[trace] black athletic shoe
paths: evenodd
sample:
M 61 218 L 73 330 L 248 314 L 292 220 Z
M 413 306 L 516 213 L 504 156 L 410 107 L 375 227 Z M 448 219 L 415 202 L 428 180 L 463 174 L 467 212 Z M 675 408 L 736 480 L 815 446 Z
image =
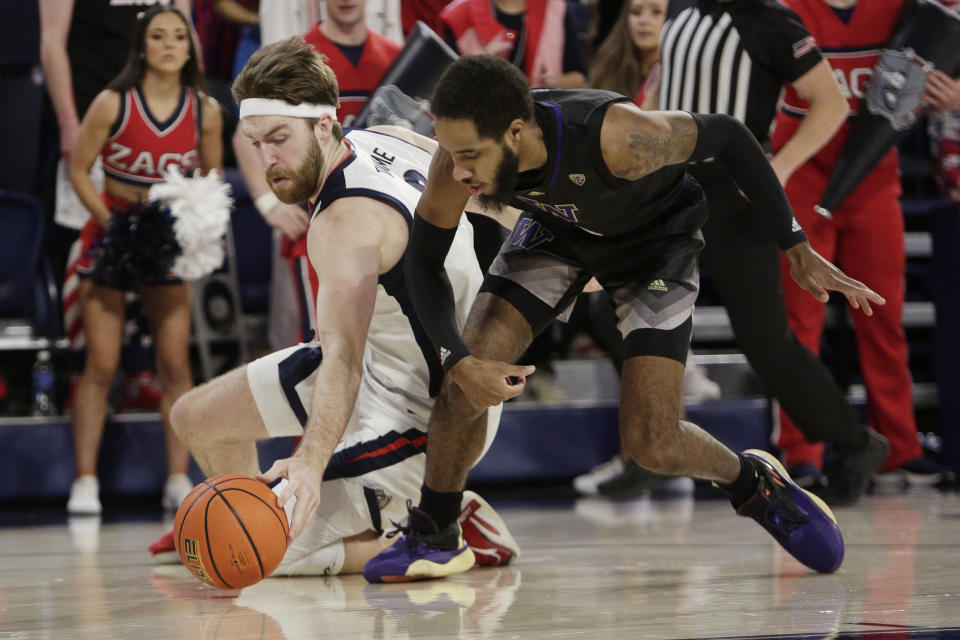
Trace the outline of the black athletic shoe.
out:
M 838 454 L 823 468 L 829 482 L 823 497 L 830 506 L 843 506 L 855 504 L 866 490 L 872 478 L 880 469 L 887 457 L 890 447 L 889 441 L 882 435 L 870 428 L 867 428 L 867 446 L 858 452 Z

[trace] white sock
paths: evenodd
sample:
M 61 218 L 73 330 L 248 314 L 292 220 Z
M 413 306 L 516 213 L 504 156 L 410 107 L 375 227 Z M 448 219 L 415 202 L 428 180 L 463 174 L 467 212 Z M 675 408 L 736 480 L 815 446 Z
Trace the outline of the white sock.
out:
M 289 549 L 280 565 L 275 571 L 273 575 L 293 576 L 331 576 L 338 575 L 342 570 L 345 560 L 345 549 L 343 540 L 339 540 L 324 547 L 314 550 L 294 559 L 289 557 L 291 549 Z

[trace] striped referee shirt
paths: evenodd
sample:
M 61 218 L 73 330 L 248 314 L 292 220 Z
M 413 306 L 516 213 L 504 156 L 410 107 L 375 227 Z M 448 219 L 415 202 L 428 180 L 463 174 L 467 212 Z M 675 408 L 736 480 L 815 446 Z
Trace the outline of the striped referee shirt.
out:
M 683 11 L 664 26 L 661 36 L 661 82 L 658 108 L 699 113 L 721 113 L 730 115 L 743 122 L 761 143 L 767 140 L 784 84 L 800 78 L 822 59 L 822 54 L 797 14 L 773 0 L 698 0 L 696 5 Z

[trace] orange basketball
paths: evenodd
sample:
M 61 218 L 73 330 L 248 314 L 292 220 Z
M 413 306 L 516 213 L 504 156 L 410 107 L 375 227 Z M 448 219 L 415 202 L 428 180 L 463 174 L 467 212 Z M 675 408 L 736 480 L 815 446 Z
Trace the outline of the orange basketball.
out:
M 226 474 L 212 477 L 197 485 L 182 502 L 176 514 L 174 525 L 174 540 L 181 561 L 194 575 L 207 584 L 224 589 L 237 589 L 252 585 L 270 574 L 280 563 L 286 550 L 288 525 L 284 511 L 278 506 L 276 496 L 266 484 L 249 476 Z

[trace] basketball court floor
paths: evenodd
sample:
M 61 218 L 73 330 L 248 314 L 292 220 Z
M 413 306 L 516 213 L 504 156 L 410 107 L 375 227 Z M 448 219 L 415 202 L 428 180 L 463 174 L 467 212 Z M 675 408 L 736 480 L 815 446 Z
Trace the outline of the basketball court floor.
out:
M 156 515 L 128 520 L 130 513 L 108 511 L 103 520 L 67 520 L 59 510 L 49 523 L 35 515 L 7 516 L 0 532 L 0 639 L 306 640 L 311 639 L 587 639 L 639 638 L 648 639 L 766 638 L 939 640 L 960 638 L 960 492 L 916 489 L 907 494 L 868 496 L 856 507 L 836 510 L 846 539 L 846 560 L 834 575 L 815 575 L 790 558 L 754 522 L 736 516 L 725 500 L 708 497 L 617 502 L 561 496 L 519 499 L 507 492 L 487 493 L 524 549 L 521 558 L 508 568 L 478 569 L 445 580 L 397 585 L 367 585 L 360 576 L 340 578 L 272 578 L 239 592 L 222 591 L 200 584 L 181 566 L 155 566 L 144 548 L 171 525 Z

